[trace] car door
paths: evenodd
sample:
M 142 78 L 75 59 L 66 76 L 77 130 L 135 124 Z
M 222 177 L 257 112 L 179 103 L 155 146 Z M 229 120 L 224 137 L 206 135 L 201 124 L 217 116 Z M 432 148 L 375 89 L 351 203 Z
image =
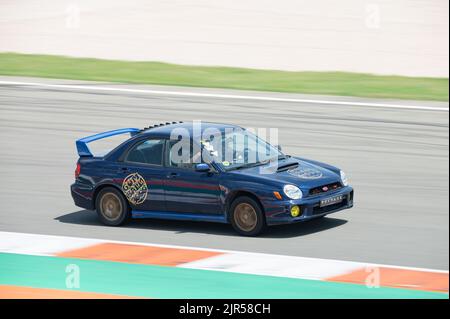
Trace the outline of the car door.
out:
M 165 178 L 164 159 L 165 139 L 157 138 L 148 138 L 137 142 L 128 150 L 123 159 L 118 166 L 118 173 L 121 178 L 121 185 L 122 189 L 133 210 L 154 211 L 166 211 L 163 180 Z
M 212 172 L 199 172 L 195 171 L 195 163 L 192 163 L 192 155 L 190 163 L 177 163 L 173 160 L 175 149 L 173 146 L 176 142 L 167 140 L 166 145 L 166 178 L 164 182 L 165 187 L 166 211 L 182 213 L 223 214 L 222 207 L 220 203 L 220 197 L 219 174 Z

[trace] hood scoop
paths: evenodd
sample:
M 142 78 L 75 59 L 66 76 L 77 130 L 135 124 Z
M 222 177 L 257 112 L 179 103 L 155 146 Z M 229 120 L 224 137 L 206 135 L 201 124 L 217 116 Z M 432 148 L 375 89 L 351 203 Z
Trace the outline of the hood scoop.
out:
M 297 168 L 298 168 L 299 164 L 298 162 L 293 162 L 295 163 L 291 163 L 279 166 L 277 169 L 277 172 L 282 172 Z

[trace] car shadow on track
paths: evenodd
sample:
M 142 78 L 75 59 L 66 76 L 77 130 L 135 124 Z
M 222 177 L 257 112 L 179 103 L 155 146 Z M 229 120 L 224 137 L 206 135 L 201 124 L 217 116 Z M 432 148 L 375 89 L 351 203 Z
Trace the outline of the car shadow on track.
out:
M 132 220 L 120 228 L 147 229 L 152 230 L 173 231 L 177 233 L 198 233 L 227 236 L 239 236 L 229 224 L 205 222 L 167 220 L 153 219 L 141 219 L 137 220 Z M 321 219 L 313 220 L 301 223 L 272 226 L 259 237 L 264 238 L 288 238 L 309 235 L 344 225 L 348 220 L 331 217 L 326 217 Z M 99 226 L 103 225 L 99 221 L 95 212 L 86 210 L 81 210 L 71 213 L 65 214 L 55 218 L 59 222 L 78 225 L 91 226 Z

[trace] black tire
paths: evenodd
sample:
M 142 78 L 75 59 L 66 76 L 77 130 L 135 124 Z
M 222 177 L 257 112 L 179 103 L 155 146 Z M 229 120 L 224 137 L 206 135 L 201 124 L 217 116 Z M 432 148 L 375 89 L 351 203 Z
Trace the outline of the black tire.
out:
M 113 187 L 106 187 L 99 192 L 96 198 L 96 210 L 99 218 L 102 223 L 109 226 L 119 226 L 124 224 L 129 221 L 131 215 L 131 211 L 128 203 L 121 192 L 117 189 Z
M 234 200 L 230 207 L 230 221 L 234 229 L 240 234 L 244 236 L 256 236 L 262 233 L 266 228 L 266 223 L 264 214 L 258 202 L 252 198 L 247 196 L 241 196 Z

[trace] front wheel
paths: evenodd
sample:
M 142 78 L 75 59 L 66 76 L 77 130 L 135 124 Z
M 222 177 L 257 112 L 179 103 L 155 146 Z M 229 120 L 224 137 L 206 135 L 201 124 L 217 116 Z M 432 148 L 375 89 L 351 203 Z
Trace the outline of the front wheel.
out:
M 102 223 L 109 226 L 119 226 L 125 224 L 129 220 L 130 216 L 130 209 L 126 200 L 121 192 L 115 188 L 111 187 L 106 187 L 100 191 L 96 199 L 96 208 L 98 216 Z
M 243 196 L 236 199 L 232 204 L 230 208 L 231 216 L 230 220 L 233 227 L 239 234 L 246 236 L 255 236 L 260 234 L 265 230 L 266 226 L 264 215 L 260 206 L 255 200 L 247 196 Z

